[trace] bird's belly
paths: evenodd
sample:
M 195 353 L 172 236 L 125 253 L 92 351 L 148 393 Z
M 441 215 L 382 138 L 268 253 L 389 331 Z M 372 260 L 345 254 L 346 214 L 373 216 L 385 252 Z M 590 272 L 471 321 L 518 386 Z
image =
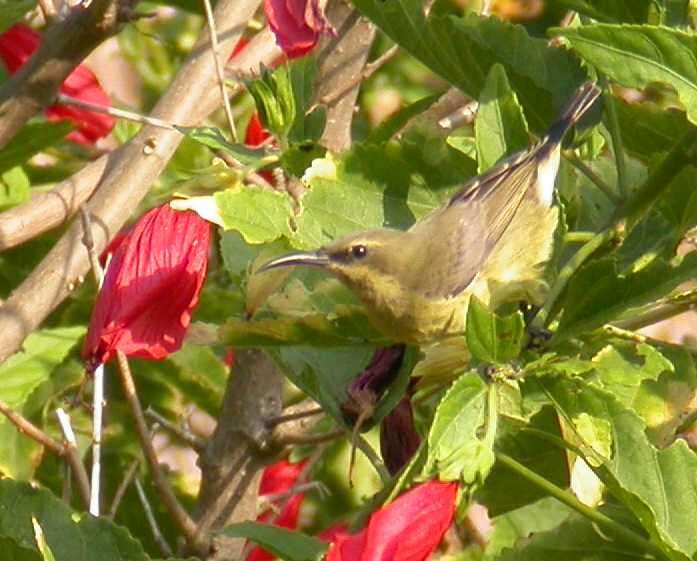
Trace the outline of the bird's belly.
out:
M 402 313 L 394 314 L 394 308 L 374 309 L 369 309 L 369 317 L 374 326 L 380 331 L 396 342 L 415 344 L 421 344 L 464 333 L 467 303 L 470 295 L 466 295 L 455 298 L 441 299 L 416 298 L 406 306 L 402 306 Z

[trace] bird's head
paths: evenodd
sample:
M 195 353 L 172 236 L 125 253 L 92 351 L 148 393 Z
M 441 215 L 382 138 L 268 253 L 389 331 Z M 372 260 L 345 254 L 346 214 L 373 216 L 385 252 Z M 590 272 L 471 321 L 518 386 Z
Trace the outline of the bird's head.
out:
M 297 252 L 275 258 L 260 267 L 258 273 L 282 267 L 299 266 L 319 267 L 336 276 L 361 296 L 370 298 L 367 293 L 375 291 L 384 283 L 398 279 L 401 272 L 400 263 L 404 262 L 405 253 L 408 249 L 406 243 L 410 233 L 388 229 L 375 229 L 361 232 L 344 237 L 312 252 Z

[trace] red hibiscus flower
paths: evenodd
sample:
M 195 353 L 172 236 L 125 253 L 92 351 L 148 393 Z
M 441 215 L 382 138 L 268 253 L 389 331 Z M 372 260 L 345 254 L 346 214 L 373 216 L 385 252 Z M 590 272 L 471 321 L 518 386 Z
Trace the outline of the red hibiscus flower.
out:
M 324 13 L 324 3 L 320 0 L 264 0 L 265 13 L 270 27 L 276 38 L 276 42 L 290 59 L 301 57 L 314 48 L 322 33 L 331 31 L 331 26 Z
M 244 144 L 250 147 L 255 147 L 260 145 L 272 135 L 262 125 L 258 112 L 252 114 L 247 126 L 245 133 Z M 264 171 L 260 171 L 259 174 L 269 183 L 273 185 L 274 181 L 273 173 L 268 170 Z
M 67 105 L 56 104 L 46 108 L 45 114 L 50 121 L 69 120 L 77 126 L 77 130 L 72 131 L 66 138 L 80 144 L 91 144 L 110 133 L 115 123 L 111 116 Z M 16 24 L 0 35 L 0 58 L 11 75 L 17 72 L 41 45 L 41 35 L 24 24 Z M 92 71 L 80 64 L 66 79 L 60 89 L 61 93 L 80 100 L 107 107 L 111 104 L 111 100 L 101 87 Z
M 432 481 L 420 485 L 404 494 L 394 501 L 372 514 L 366 527 L 356 535 L 339 535 L 331 545 L 327 555 L 326 561 L 424 561 L 434 552 L 453 519 L 457 489 L 457 484 Z
M 264 469 L 258 494 L 262 497 L 267 496 L 282 495 L 289 492 L 296 484 L 307 462 L 290 463 L 286 460 L 282 460 Z M 271 502 L 276 510 L 270 508 L 257 517 L 257 521 L 270 523 L 276 526 L 294 530 L 297 526 L 300 508 L 304 499 L 304 493 L 296 493 L 289 497 L 283 497 L 273 498 Z M 270 561 L 275 558 L 273 554 L 256 545 L 248 555 L 245 561 Z
M 173 210 L 168 204 L 147 212 L 131 230 L 127 232 L 115 248 L 93 311 L 83 349 L 83 356 L 91 368 L 107 361 L 119 350 L 130 356 L 152 359 L 162 359 L 180 348 L 194 308 L 197 304 L 207 269 L 210 234 L 210 224 L 191 211 L 180 212 Z

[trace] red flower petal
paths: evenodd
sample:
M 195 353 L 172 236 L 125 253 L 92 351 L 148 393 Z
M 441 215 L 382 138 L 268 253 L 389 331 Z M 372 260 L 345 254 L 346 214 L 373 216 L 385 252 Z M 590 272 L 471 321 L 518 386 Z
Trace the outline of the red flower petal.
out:
M 433 553 L 451 523 L 454 514 L 457 485 L 453 483 L 444 483 L 432 481 L 420 485 L 404 494 L 388 505 L 373 513 L 366 528 L 356 535 L 337 534 L 327 554 L 326 561 L 423 561 Z
M 317 14 L 322 14 L 318 0 L 265 0 L 264 5 L 265 13 L 270 27 L 276 38 L 277 43 L 289 58 L 298 58 L 310 51 L 317 43 L 321 34 L 328 28 L 325 17 L 318 17 Z M 306 15 L 309 7 L 314 15 L 309 23 Z M 308 2 L 314 3 L 308 7 Z
M 0 35 L 0 58 L 10 74 L 14 74 L 31 56 L 40 44 L 40 35 L 32 29 L 25 25 L 21 24 L 15 24 Z
M 206 275 L 210 234 L 210 225 L 193 212 L 178 212 L 165 205 L 145 214 L 116 249 L 106 273 L 105 280 L 96 302 L 83 348 L 83 355 L 90 365 L 107 362 L 118 349 L 130 356 L 153 359 L 162 359 L 180 348 Z
M 290 491 L 295 485 L 307 462 L 301 462 L 293 464 L 284 459 L 264 469 L 259 490 L 259 496 L 280 494 Z M 275 526 L 293 529 L 297 528 L 299 513 L 304 497 L 304 493 L 298 493 L 289 498 L 274 500 L 274 504 L 282 509 L 276 514 L 273 510 L 268 510 L 257 517 L 257 522 L 269 522 Z M 245 561 L 271 561 L 276 556 L 256 545 L 248 555 Z
M 354 535 L 344 534 L 339 534 L 337 538 L 331 545 L 326 556 L 326 561 L 360 561 L 365 548 L 367 534 L 367 530 L 365 529 Z
M 342 522 L 338 522 L 333 524 L 318 534 L 317 533 L 317 538 L 323 541 L 331 543 L 331 542 L 335 542 L 340 538 L 348 535 L 348 527 L 346 523 Z
M 76 124 L 78 128 L 67 136 L 69 140 L 82 144 L 91 144 L 110 133 L 116 121 L 111 116 L 74 107 L 57 104 L 47 108 L 45 112 L 50 121 L 69 120 Z M 0 35 L 0 57 L 11 74 L 15 73 L 33 54 L 40 47 L 41 35 L 24 24 L 16 24 Z M 101 87 L 92 71 L 84 65 L 80 65 L 66 78 L 59 92 L 77 99 L 107 107 L 111 104 L 110 99 Z
M 361 561 L 423 561 L 436 549 L 453 518 L 457 488 L 457 484 L 432 481 L 420 485 L 401 496 L 393 502 L 377 511 L 371 516 L 367 529 L 365 547 L 360 558 Z
M 248 146 L 253 147 L 258 146 L 271 136 L 267 130 L 263 128 L 258 112 L 252 113 L 252 115 L 247 125 L 244 142 Z M 274 184 L 273 172 L 267 170 L 258 172 L 265 180 L 271 184 Z

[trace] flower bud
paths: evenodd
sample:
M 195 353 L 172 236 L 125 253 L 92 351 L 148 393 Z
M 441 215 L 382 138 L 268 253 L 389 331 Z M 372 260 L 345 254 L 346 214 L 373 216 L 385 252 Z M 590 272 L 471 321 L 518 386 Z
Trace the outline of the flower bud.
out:
M 419 447 L 421 439 L 415 428 L 410 396 L 405 396 L 391 412 L 383 419 L 380 429 L 380 441 L 381 455 L 390 474 L 394 475 L 405 465 L 409 462 Z

